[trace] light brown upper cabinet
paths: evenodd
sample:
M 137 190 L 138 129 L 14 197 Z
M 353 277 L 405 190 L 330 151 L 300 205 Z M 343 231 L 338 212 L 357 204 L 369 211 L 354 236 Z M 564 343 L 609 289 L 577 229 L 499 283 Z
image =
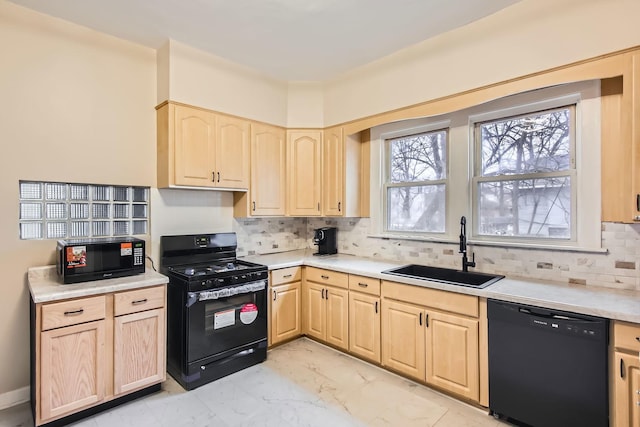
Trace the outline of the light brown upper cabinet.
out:
M 234 192 L 234 216 L 238 217 L 261 216 L 284 216 L 286 211 L 285 199 L 286 181 L 286 131 L 282 128 L 263 124 L 251 123 L 251 170 L 250 187 L 248 193 Z
M 244 120 L 189 106 L 168 102 L 157 107 L 158 177 L 158 188 L 177 187 L 193 187 L 227 189 L 247 189 L 249 184 L 249 122 Z
M 628 54 L 624 75 L 617 77 L 601 80 L 601 97 L 602 118 L 601 122 L 602 142 L 602 220 L 628 223 L 640 221 L 640 156 L 640 53 Z
M 287 215 L 294 216 L 318 216 L 322 215 L 321 206 L 322 134 L 322 130 L 287 130 Z
M 368 138 L 365 142 L 361 133 L 345 136 L 342 127 L 324 129 L 323 154 L 322 191 L 322 211 L 324 216 L 356 217 L 368 216 L 362 208 L 363 201 L 361 199 L 362 193 L 369 191 L 369 180 Z

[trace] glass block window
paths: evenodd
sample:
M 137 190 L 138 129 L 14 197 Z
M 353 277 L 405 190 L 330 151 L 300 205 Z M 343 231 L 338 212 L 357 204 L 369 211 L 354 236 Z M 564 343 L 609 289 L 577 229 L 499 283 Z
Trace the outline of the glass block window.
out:
M 19 233 L 21 239 L 49 239 L 138 235 L 148 234 L 149 187 L 114 186 L 85 184 L 19 181 Z

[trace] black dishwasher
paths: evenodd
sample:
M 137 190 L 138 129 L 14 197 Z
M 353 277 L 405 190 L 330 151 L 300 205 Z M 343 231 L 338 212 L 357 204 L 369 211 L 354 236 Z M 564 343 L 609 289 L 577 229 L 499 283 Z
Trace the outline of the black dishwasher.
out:
M 489 407 L 494 416 L 524 425 L 539 427 L 607 427 L 609 423 L 608 380 L 608 319 L 498 301 L 489 299 L 488 303 L 489 377 Z

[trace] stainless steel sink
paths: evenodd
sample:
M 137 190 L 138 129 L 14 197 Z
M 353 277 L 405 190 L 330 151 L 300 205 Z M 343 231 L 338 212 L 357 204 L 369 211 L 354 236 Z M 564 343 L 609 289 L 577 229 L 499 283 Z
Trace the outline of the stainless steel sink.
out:
M 472 272 L 466 272 L 458 270 L 420 265 L 411 264 L 396 268 L 387 270 L 382 272 L 388 274 L 410 278 L 419 279 L 477 288 L 483 288 L 488 286 L 503 278 L 503 275 L 493 275 L 484 273 Z

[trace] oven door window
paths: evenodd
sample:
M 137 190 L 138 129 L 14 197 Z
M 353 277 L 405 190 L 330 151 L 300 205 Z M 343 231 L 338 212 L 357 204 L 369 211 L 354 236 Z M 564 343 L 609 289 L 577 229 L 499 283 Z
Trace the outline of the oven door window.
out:
M 212 300 L 199 301 L 188 308 L 189 313 L 188 362 L 192 362 L 204 358 L 216 355 L 235 348 L 266 338 L 267 332 L 266 291 L 261 291 Z

